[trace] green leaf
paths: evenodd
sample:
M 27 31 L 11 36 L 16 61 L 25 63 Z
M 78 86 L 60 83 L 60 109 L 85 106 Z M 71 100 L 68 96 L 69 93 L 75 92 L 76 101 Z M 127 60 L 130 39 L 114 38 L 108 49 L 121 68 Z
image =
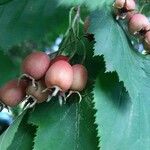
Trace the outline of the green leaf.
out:
M 1 21 L 0 28 L 0 47 L 5 50 L 21 42 L 29 40 L 32 40 L 37 42 L 43 40 L 47 33 L 50 37 L 56 37 L 64 31 L 64 27 L 68 22 L 65 20 L 69 18 L 68 17 L 66 9 L 59 7 L 58 9 L 58 5 L 56 0 L 36 0 L 36 2 L 33 0 L 14 0 L 4 5 L 0 6 L 0 23 Z
M 113 0 L 106 0 L 108 1 L 104 0 L 100 0 L 102 1 L 96 0 L 91 0 L 93 1 L 89 0 L 68 0 L 70 1 L 66 0 L 59 0 L 61 5 L 63 4 L 64 6 L 64 4 L 68 6 L 73 5 L 78 5 L 85 4 L 90 10 L 94 10 L 101 7 L 105 5 L 111 5 L 113 2 Z
M 105 73 L 102 70 L 99 76 L 96 81 L 95 89 L 94 90 L 94 94 L 95 108 L 97 109 L 96 118 L 96 123 L 98 124 L 98 128 L 100 139 L 100 144 L 101 150 L 141 150 L 141 149 L 145 150 L 149 150 L 150 146 L 150 133 L 149 135 L 150 127 L 150 111 L 149 107 L 150 103 L 149 98 L 149 91 L 144 89 L 142 90 L 144 90 L 143 94 L 136 98 L 134 100 L 130 98 L 124 87 L 122 82 L 120 83 L 119 81 L 116 73 Z M 143 97 L 147 96 L 147 98 L 142 99 L 144 98 Z
M 0 0 L 0 5 L 5 4 L 13 0 Z
M 8 149 L 9 150 L 19 149 L 22 150 L 31 150 L 33 146 L 34 142 L 33 144 L 34 135 L 36 131 L 35 127 L 32 126 L 27 124 L 26 119 L 27 121 L 27 115 L 26 115 L 21 122 L 11 144 Z
M 138 0 L 137 2 L 139 9 L 141 13 L 145 14 L 145 15 L 150 17 L 150 8 L 149 10 L 150 6 L 150 1 L 146 0 Z
M 13 63 L 11 59 L 11 58 L 6 55 L 0 50 L 0 67 L 2 70 L 0 72 L 0 85 L 2 85 L 7 81 L 17 76 L 19 72 L 19 68 L 16 67 L 16 64 Z
M 58 103 L 58 99 L 56 98 L 51 102 L 38 105 L 35 109 L 34 112 L 31 112 L 29 123 L 38 126 L 36 136 L 34 141 L 35 145 L 34 146 L 34 150 L 46 150 L 50 148 L 52 150 L 64 150 L 68 149 L 85 150 L 85 149 L 90 150 L 97 150 L 98 148 L 98 140 L 97 136 L 96 125 L 94 124 L 95 120 L 94 113 L 95 115 L 95 111 L 93 108 L 94 106 L 92 101 L 93 97 L 93 93 L 92 95 L 91 92 L 93 88 L 93 79 L 94 79 L 97 72 L 97 67 L 92 67 L 94 66 L 96 61 L 97 61 L 97 58 L 92 58 L 93 54 L 93 51 L 88 51 L 87 54 L 88 56 L 85 62 L 86 65 L 88 69 L 89 75 L 89 81 L 86 89 L 82 93 L 82 97 L 83 99 L 81 103 L 74 103 L 74 102 L 78 97 L 71 96 L 69 100 L 71 104 L 67 103 L 67 104 L 62 106 L 62 108 Z M 89 44 L 88 46 L 89 50 L 91 47 Z M 40 144 L 42 140 L 43 144 Z M 73 59 L 76 60 L 76 58 Z
M 150 8 L 149 10 L 150 6 L 150 1 L 147 5 L 146 3 L 142 10 L 142 13 L 149 17 L 150 17 Z
M 124 84 L 130 95 L 133 101 L 137 101 L 136 100 L 137 97 L 141 98 L 140 102 L 148 98 L 150 96 L 146 95 L 144 97 L 140 97 L 142 96 L 145 90 L 150 90 L 150 85 L 146 84 L 150 82 L 150 61 L 149 56 L 146 57 L 139 53 L 134 50 L 132 45 L 130 43 L 121 27 L 113 17 L 112 12 L 108 10 L 106 11 L 98 11 L 94 12 L 91 16 L 91 20 L 90 31 L 91 32 L 95 35 L 95 54 L 98 55 L 104 55 L 104 59 L 106 63 L 106 67 L 107 71 L 115 71 L 119 74 L 119 79 L 124 82 Z
M 8 148 L 11 144 L 13 140 L 18 129 L 18 127 L 20 124 L 22 120 L 24 115 L 25 115 L 26 111 L 24 111 L 21 115 L 17 117 L 15 121 L 11 124 L 13 125 L 10 125 L 6 131 L 0 136 L 0 150 L 7 150 Z
M 52 150 L 58 150 L 62 149 L 63 150 L 68 149 L 93 150 L 97 149 L 97 143 L 96 136 L 93 129 L 93 124 L 94 120 L 92 118 L 92 114 L 91 106 L 90 102 L 84 101 L 80 104 L 64 105 L 62 107 L 57 103 L 58 99 L 55 99 L 54 102 L 46 103 L 39 105 L 31 115 L 29 122 L 33 124 L 34 125 L 38 126 L 36 136 L 34 142 L 34 150 L 46 150 L 49 148 Z M 87 114 L 88 111 L 88 116 Z M 41 143 L 42 140 L 42 145 Z

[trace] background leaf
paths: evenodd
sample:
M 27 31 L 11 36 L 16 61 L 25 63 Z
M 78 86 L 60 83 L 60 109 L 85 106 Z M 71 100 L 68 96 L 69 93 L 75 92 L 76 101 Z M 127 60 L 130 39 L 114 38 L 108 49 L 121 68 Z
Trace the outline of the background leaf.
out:
M 34 112 L 32 112 L 31 117 L 29 123 L 31 123 L 34 125 L 38 126 L 36 136 L 34 142 L 35 142 L 34 146 L 34 150 L 45 150 L 49 148 L 51 148 L 51 150 L 57 150 L 63 149 L 61 150 L 70 149 L 77 149 L 84 150 L 85 148 L 91 150 L 95 150 L 97 146 L 97 141 L 95 137 L 95 132 L 93 127 L 93 123 L 92 114 L 87 115 L 86 117 L 86 112 L 92 112 L 92 111 L 89 105 L 84 101 L 80 104 L 65 105 L 61 107 L 59 105 L 57 102 L 59 100 L 55 99 L 53 103 L 52 102 L 48 103 L 42 104 L 36 108 Z M 41 140 L 43 141 L 42 143 L 41 145 Z
M 141 54 L 134 50 L 132 45 L 130 43 L 121 27 L 113 17 L 112 12 L 108 10 L 109 11 L 98 11 L 94 12 L 91 16 L 91 21 L 90 32 L 91 32 L 96 35 L 95 36 L 95 54 L 98 55 L 104 55 L 104 59 L 106 63 L 106 68 L 108 72 L 111 71 L 117 71 L 120 80 L 123 81 L 126 88 L 129 92 L 130 96 L 135 100 L 135 98 L 140 97 L 143 92 L 143 87 L 150 91 L 150 86 L 145 83 L 148 83 L 150 79 L 150 61 L 149 56 L 145 56 Z M 148 97 L 146 94 L 143 99 L 147 99 Z
M 10 127 L 8 127 L 8 128 L 0 137 L 0 149 L 3 150 L 7 150 L 8 148 L 11 144 L 13 140 L 18 129 L 18 125 L 19 126 L 21 121 L 22 121 L 24 114 L 25 116 L 26 111 L 24 111 L 21 115 L 17 117 L 15 121 L 14 121 Z
M 69 0 L 71 1 L 65 0 L 59 0 L 60 2 L 60 4 L 64 4 L 68 6 L 72 5 L 70 6 L 74 5 L 72 6 L 77 5 L 85 4 L 90 10 L 94 10 L 101 7 L 105 5 L 109 5 L 113 3 L 113 0 L 106 0 L 108 1 L 104 0 L 100 0 L 102 1 L 96 0 L 92 0 L 94 1 L 88 0 Z
M 0 5 L 7 3 L 13 0 L 0 0 Z
M 64 32 L 64 26 L 66 27 L 68 16 L 66 9 L 59 7 L 58 9 L 58 6 L 57 1 L 53 0 L 37 0 L 35 4 L 35 0 L 21 0 L 23 1 L 18 0 L 14 0 L 4 5 L 0 6 L 0 47 L 5 50 L 6 49 L 10 48 L 10 47 L 26 40 L 33 40 L 38 42 L 42 40 L 47 33 L 49 38 L 50 37 L 58 37 L 59 33 L 60 35 L 63 30 Z
M 18 150 L 16 149 L 20 150 L 18 149 L 25 150 L 31 150 L 33 147 L 34 142 L 33 144 L 34 135 L 36 131 L 36 127 L 32 126 L 27 124 L 27 119 L 28 115 L 26 114 L 22 120 L 15 135 L 11 144 L 8 148 L 8 150 L 14 150 L 14 149 Z
M 94 91 L 94 95 L 95 107 L 97 109 L 96 118 L 96 122 L 99 126 L 98 125 L 99 136 L 101 136 L 100 140 L 100 144 L 101 150 L 114 150 L 133 150 L 137 149 L 142 150 L 140 149 L 149 150 L 150 148 L 150 137 L 149 133 L 150 129 L 150 112 L 149 107 L 150 103 L 149 98 L 145 99 L 142 98 L 146 95 L 148 96 L 149 92 L 150 91 L 145 91 L 141 97 L 137 97 L 135 100 L 131 99 L 123 86 L 123 82 L 119 83 L 119 81 L 116 73 L 104 73 L 104 69 L 100 73 L 99 77 L 97 78 L 95 87 Z
M 13 62 L 11 58 L 4 54 L 5 53 L 0 50 L 0 66 L 1 70 L 0 75 L 0 85 L 3 85 L 7 81 L 13 78 L 16 78 L 19 73 L 20 68 L 19 68 L 17 64 Z

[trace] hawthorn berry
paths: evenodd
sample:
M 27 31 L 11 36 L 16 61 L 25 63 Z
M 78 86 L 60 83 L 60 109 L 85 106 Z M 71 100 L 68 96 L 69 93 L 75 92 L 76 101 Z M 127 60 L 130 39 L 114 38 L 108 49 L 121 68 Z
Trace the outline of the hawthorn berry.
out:
M 133 33 L 134 35 L 139 33 L 140 35 L 140 32 L 144 30 L 149 24 L 149 21 L 147 17 L 143 15 L 138 13 L 139 14 L 134 14 L 129 21 L 128 26 L 128 28 L 132 35 Z
M 87 82 L 88 76 L 87 70 L 83 65 L 79 64 L 76 64 L 72 66 L 73 72 L 73 81 L 71 86 L 70 89 L 76 91 L 82 91 L 85 87 Z
M 20 77 L 24 76 L 22 77 L 26 77 L 32 80 L 35 86 L 34 80 L 38 80 L 42 78 L 45 74 L 49 67 L 50 63 L 50 59 L 48 55 L 46 53 L 42 52 L 34 52 L 32 53 L 26 57 L 22 64 L 22 69 L 24 74 Z
M 54 96 L 59 92 L 57 91 L 62 91 L 64 92 L 68 90 L 68 88 L 69 90 L 73 81 L 73 71 L 72 67 L 68 62 L 63 60 L 60 60 L 52 64 L 46 73 L 45 77 L 45 81 L 47 88 L 53 88 L 55 89 L 52 95 L 53 96 Z
M 4 85 L 1 89 L 1 101 L 6 105 L 11 107 L 16 106 L 22 101 L 25 96 L 26 93 L 25 92 L 27 86 L 27 82 L 23 81 L 24 80 L 20 81 L 19 85 L 18 86 L 18 82 L 17 80 L 13 80 L 11 81 L 10 81 Z
M 69 62 L 69 58 L 67 56 L 61 55 L 56 56 L 54 59 L 51 60 L 50 66 L 56 62 L 60 60 L 63 60 Z
M 116 0 L 113 5 L 115 9 L 117 17 L 116 15 L 116 17 L 117 21 L 119 18 L 124 19 L 127 17 L 128 19 L 129 17 L 132 13 L 129 13 L 135 10 L 136 6 L 136 5 L 134 0 Z
M 73 79 L 72 86 L 71 84 L 69 95 L 68 93 L 67 98 L 74 93 L 75 93 L 79 95 L 79 102 L 81 102 L 82 98 L 81 94 L 78 92 L 81 91 L 85 88 L 87 82 L 88 76 L 87 70 L 84 66 L 80 64 L 77 64 L 72 66 L 73 72 Z

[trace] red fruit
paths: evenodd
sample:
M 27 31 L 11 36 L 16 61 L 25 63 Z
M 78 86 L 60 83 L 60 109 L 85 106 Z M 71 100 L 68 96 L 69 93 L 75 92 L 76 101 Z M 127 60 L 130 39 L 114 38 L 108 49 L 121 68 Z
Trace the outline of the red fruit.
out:
M 116 0 L 114 4 L 115 7 L 120 9 L 121 8 L 126 7 L 127 10 L 131 10 L 135 9 L 136 5 L 134 0 Z
M 25 96 L 25 90 L 27 86 L 27 83 L 24 81 L 20 81 L 20 83 L 18 86 L 18 81 L 16 80 L 11 80 L 13 81 L 9 81 L 6 85 L 3 85 L 5 86 L 1 88 L 1 98 L 2 102 L 8 106 L 13 107 L 13 106 L 17 106 L 23 99 Z
M 46 53 L 42 52 L 34 52 L 32 53 L 26 57 L 24 61 L 23 62 L 22 69 L 24 73 L 28 75 L 37 80 L 43 77 L 48 69 L 50 64 L 50 60 L 48 55 Z
M 40 81 L 39 80 L 36 84 L 36 88 L 32 86 L 34 85 L 31 84 L 29 85 L 26 90 L 26 94 L 29 96 L 30 96 L 34 97 L 37 101 L 35 102 L 40 103 L 41 103 L 47 100 L 48 99 L 49 91 L 42 92 L 45 88 L 46 90 L 46 86 L 44 82 Z
M 50 64 L 50 66 L 56 62 L 60 60 L 63 60 L 69 62 L 69 58 L 66 56 L 63 55 L 59 55 L 57 56 L 53 59 L 52 60 Z
M 147 52 L 150 52 L 150 31 L 149 31 L 145 34 L 144 47 Z
M 121 18 L 123 19 L 127 17 L 128 20 L 133 14 L 132 11 L 134 11 L 136 7 L 135 1 L 133 0 L 116 0 L 113 5 L 116 9 L 116 13 L 117 15 L 116 19 L 119 20 L 117 19 Z
M 67 62 L 63 60 L 60 60 L 51 65 L 47 72 L 45 76 L 45 82 L 47 87 L 49 88 L 54 87 L 56 86 L 60 88 L 60 90 L 65 91 L 67 91 L 70 87 L 73 81 L 73 71 L 71 65 Z
M 87 70 L 84 66 L 80 64 L 77 64 L 72 66 L 73 72 L 73 81 L 71 86 L 70 89 L 74 91 L 82 91 L 85 87 L 87 82 L 88 76 Z
M 149 21 L 147 17 L 141 14 L 134 14 L 131 18 L 129 22 L 128 27 L 129 31 L 133 34 L 137 34 L 135 33 L 139 32 L 147 26 L 149 25 Z

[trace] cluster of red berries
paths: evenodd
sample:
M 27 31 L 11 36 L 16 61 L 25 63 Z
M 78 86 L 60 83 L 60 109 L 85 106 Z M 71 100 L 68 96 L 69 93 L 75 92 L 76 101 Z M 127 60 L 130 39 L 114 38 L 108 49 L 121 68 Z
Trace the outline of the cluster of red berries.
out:
M 50 59 L 50 58 L 46 53 L 42 52 L 33 52 L 25 58 L 22 64 L 22 69 L 23 73 L 19 79 L 20 80 L 14 80 L 10 81 L 0 89 L 0 97 L 1 101 L 5 106 L 9 106 L 11 107 L 16 106 L 23 101 L 26 101 L 26 106 L 31 107 L 32 107 L 37 103 L 41 103 L 45 101 L 49 101 L 52 97 L 58 95 L 59 97 L 60 103 L 62 103 L 62 100 L 66 100 L 72 93 L 76 93 L 79 94 L 81 101 L 81 96 L 79 92 L 80 91 L 81 91 L 85 88 L 87 81 L 87 70 L 84 66 L 80 64 L 76 64 L 71 66 L 69 62 L 69 58 L 65 56 L 61 55 L 56 56 L 54 59 Z M 68 93 L 70 94 L 65 94 Z
M 150 53 L 150 23 L 148 19 L 145 15 L 142 14 L 137 11 L 136 10 L 136 4 L 134 0 L 116 0 L 113 5 L 115 9 L 116 15 L 116 19 L 118 20 L 119 18 L 124 19 L 126 18 L 128 22 L 128 28 L 129 32 L 133 35 L 135 35 L 141 39 L 139 40 L 142 40 L 144 47 L 145 51 L 148 53 Z

